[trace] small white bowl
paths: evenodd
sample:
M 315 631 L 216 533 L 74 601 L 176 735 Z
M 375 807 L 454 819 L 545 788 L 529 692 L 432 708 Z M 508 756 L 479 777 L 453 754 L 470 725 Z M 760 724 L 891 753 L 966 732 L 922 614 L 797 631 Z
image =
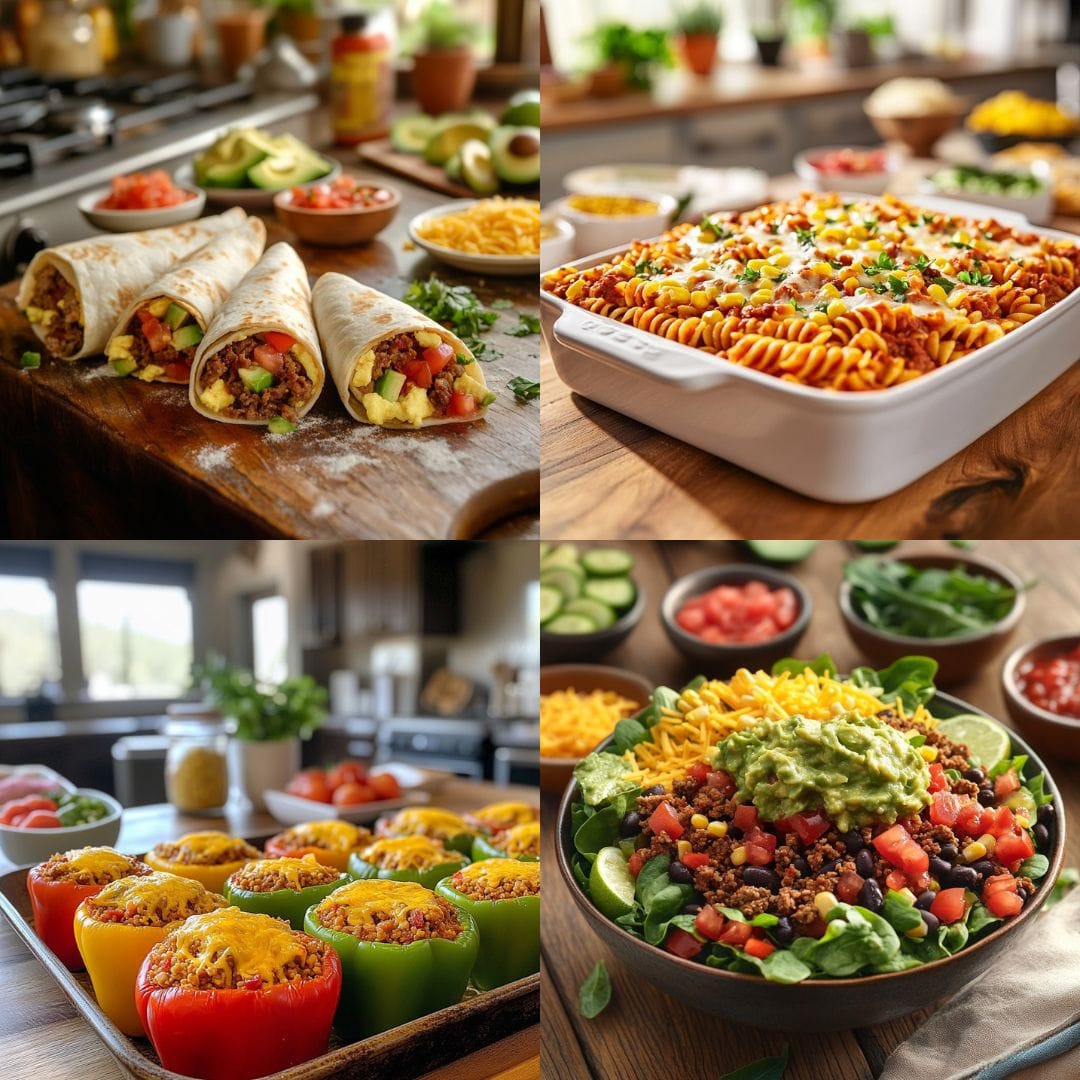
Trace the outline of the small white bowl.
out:
M 828 146 L 809 149 L 797 155 L 794 160 L 794 168 L 797 175 L 815 191 L 846 191 L 870 195 L 882 195 L 900 168 L 900 157 L 895 151 L 885 148 L 872 148 L 837 146 Z M 862 151 L 883 149 L 886 157 L 886 170 L 881 172 L 835 172 L 825 171 L 812 164 L 812 160 L 831 152 L 847 149 Z
M 634 197 L 654 203 L 657 208 L 655 212 L 638 215 L 621 215 L 617 216 L 593 214 L 574 209 L 569 203 L 574 196 L 567 196 L 557 202 L 554 208 L 558 216 L 571 224 L 575 230 L 574 257 L 581 257 L 637 240 L 651 239 L 668 229 L 677 205 L 676 199 L 669 195 L 619 191 L 609 194 Z
M 541 233 L 540 273 L 545 273 L 550 270 L 568 263 L 574 259 L 576 231 L 570 223 L 554 215 L 545 214 L 542 218 Z M 543 230 L 546 226 L 554 229 L 555 235 L 548 238 L 543 238 Z
M 410 241 L 433 257 L 451 266 L 467 271 L 498 276 L 519 276 L 539 273 L 541 256 L 533 254 L 523 255 L 498 255 L 467 252 L 449 248 L 435 244 L 420 235 L 418 229 L 428 222 L 447 215 L 464 210 L 482 200 L 476 199 L 462 199 L 435 207 L 415 215 L 409 223 L 408 230 Z
M 1044 184 L 1043 190 L 1029 196 L 1013 196 L 974 192 L 959 188 L 949 189 L 938 187 L 929 176 L 921 180 L 918 187 L 920 193 L 937 196 L 947 199 L 954 199 L 1020 215 L 1033 225 L 1046 225 L 1050 223 L 1053 212 L 1053 186 L 1043 178 Z
M 166 227 L 195 219 L 201 215 L 206 201 L 205 193 L 191 186 L 180 184 L 192 197 L 181 203 L 166 207 L 131 210 L 98 209 L 97 204 L 110 194 L 111 188 L 97 189 L 80 196 L 77 202 L 78 208 L 86 220 L 99 229 L 119 233 Z
M 54 853 L 90 846 L 113 846 L 120 832 L 123 807 L 112 797 L 98 790 L 78 788 L 77 794 L 90 796 L 104 802 L 110 810 L 105 818 L 87 824 L 56 828 L 24 829 L 0 824 L 0 849 L 11 862 L 21 866 L 44 862 Z
M 356 824 L 372 821 L 383 814 L 406 806 L 427 803 L 431 796 L 425 791 L 404 792 L 400 797 L 390 800 L 381 800 L 345 806 L 340 806 L 308 799 L 284 791 L 269 789 L 264 792 L 264 800 L 271 815 L 282 824 L 288 826 L 298 825 L 310 821 L 333 819 L 343 820 Z

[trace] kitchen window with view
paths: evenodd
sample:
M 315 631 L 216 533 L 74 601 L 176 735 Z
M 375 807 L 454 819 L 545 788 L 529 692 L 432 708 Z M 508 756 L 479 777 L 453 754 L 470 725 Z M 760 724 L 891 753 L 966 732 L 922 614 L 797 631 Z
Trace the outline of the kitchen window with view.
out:
M 60 680 L 60 665 L 55 594 L 46 576 L 0 573 L 0 700 L 42 695 L 55 696 Z

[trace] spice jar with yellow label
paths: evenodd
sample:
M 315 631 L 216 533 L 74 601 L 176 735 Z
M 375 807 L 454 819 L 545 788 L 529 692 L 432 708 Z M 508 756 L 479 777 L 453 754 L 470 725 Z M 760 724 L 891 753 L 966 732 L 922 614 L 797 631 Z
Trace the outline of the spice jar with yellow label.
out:
M 383 137 L 388 133 L 393 91 L 393 74 L 391 41 L 387 35 L 369 28 L 367 13 L 357 12 L 342 16 L 340 23 L 340 31 L 331 44 L 330 98 L 335 142 L 341 145 L 353 145 L 366 140 Z

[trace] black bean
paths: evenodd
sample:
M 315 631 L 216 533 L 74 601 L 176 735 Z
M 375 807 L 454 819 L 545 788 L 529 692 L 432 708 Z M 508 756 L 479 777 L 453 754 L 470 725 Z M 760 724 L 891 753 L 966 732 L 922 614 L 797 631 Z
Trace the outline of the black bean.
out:
M 635 836 L 641 829 L 641 816 L 635 811 L 629 811 L 622 819 L 620 823 L 620 832 L 622 836 L 627 837 Z
M 788 944 L 793 940 L 795 935 L 793 926 L 789 918 L 785 916 L 779 918 L 777 925 L 771 929 L 771 935 L 781 944 Z
M 1044 804 L 1038 808 L 1037 815 L 1037 819 L 1038 823 L 1049 828 L 1055 819 L 1055 810 L 1053 804 Z
M 857 830 L 851 830 L 843 836 L 843 843 L 846 849 L 849 854 L 854 854 L 866 847 L 861 833 Z
M 972 767 L 962 772 L 963 778 L 980 786 L 986 778 L 985 772 L 981 769 L 976 767 Z
M 644 791 L 644 795 L 648 796 L 655 795 L 663 795 L 666 789 L 663 784 L 657 784 Z
M 691 870 L 680 861 L 675 861 L 670 866 L 668 872 L 670 879 L 675 883 L 688 885 L 693 883 L 693 874 Z
M 862 878 L 871 878 L 874 873 L 874 863 L 873 856 L 870 850 L 864 847 L 856 853 L 855 861 L 856 871 Z
M 995 796 L 993 791 L 989 789 L 983 788 L 978 793 L 976 797 L 979 804 L 984 807 L 992 807 L 995 803 Z
M 805 858 L 799 857 L 794 860 L 792 864 L 794 868 L 798 870 L 802 876 L 808 876 L 811 872 L 809 864 Z
M 692 903 L 685 905 L 682 909 L 682 913 L 689 915 L 697 915 L 702 909 L 702 904 L 698 903 Z
M 935 933 L 939 927 L 939 919 L 933 913 L 928 910 L 921 910 L 920 914 L 927 928 L 927 936 Z
M 955 862 L 959 856 L 959 851 L 957 845 L 952 843 L 947 843 L 940 846 L 939 857 L 950 863 Z
M 915 906 L 924 910 L 928 910 L 936 897 L 936 893 L 931 890 L 925 890 L 918 895 L 915 902 Z
M 823 864 L 820 869 L 819 873 L 824 874 L 834 872 L 838 864 L 838 860 L 834 859 Z
M 974 890 L 979 882 L 979 878 L 977 873 L 971 866 L 955 866 L 949 871 L 947 887 L 959 887 Z
M 779 882 L 776 873 L 764 867 L 749 865 L 744 868 L 743 875 L 743 880 L 746 885 L 756 887 L 767 888 L 771 891 L 778 887 Z
M 728 832 L 728 837 L 732 839 L 741 839 L 743 835 L 743 830 L 731 823 L 729 823 Z
M 995 874 L 995 867 L 991 860 L 987 859 L 981 859 L 972 864 L 971 867 L 980 877 L 984 879 Z
M 1037 824 L 1032 828 L 1032 833 L 1037 849 L 1042 850 L 1049 846 L 1049 832 L 1046 826 L 1042 824 Z
M 931 872 L 939 881 L 943 881 L 949 874 L 951 870 L 950 864 L 938 856 L 933 856 L 929 862 Z
M 879 912 L 884 904 L 881 889 L 876 880 L 871 878 L 865 881 L 859 895 L 859 904 L 873 913 Z

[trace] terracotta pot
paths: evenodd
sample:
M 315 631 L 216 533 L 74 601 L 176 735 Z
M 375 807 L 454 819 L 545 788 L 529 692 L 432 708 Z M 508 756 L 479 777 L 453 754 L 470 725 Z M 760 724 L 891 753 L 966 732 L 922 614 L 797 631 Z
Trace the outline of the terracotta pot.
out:
M 709 77 L 715 65 L 718 51 L 718 37 L 714 34 L 702 34 L 679 34 L 678 44 L 685 64 L 694 74 L 700 77 Z
M 282 31 L 290 36 L 302 50 L 306 47 L 321 42 L 322 20 L 318 15 L 296 11 L 282 10 L 278 16 Z
M 589 76 L 588 96 L 595 97 L 613 97 L 622 95 L 628 91 L 628 87 L 626 71 L 623 65 L 615 63 L 610 63 L 591 72 Z
M 475 63 L 471 49 L 464 47 L 416 53 L 413 58 L 412 79 L 413 94 L 423 111 L 431 115 L 435 115 L 463 109 L 471 98 L 476 79 Z

